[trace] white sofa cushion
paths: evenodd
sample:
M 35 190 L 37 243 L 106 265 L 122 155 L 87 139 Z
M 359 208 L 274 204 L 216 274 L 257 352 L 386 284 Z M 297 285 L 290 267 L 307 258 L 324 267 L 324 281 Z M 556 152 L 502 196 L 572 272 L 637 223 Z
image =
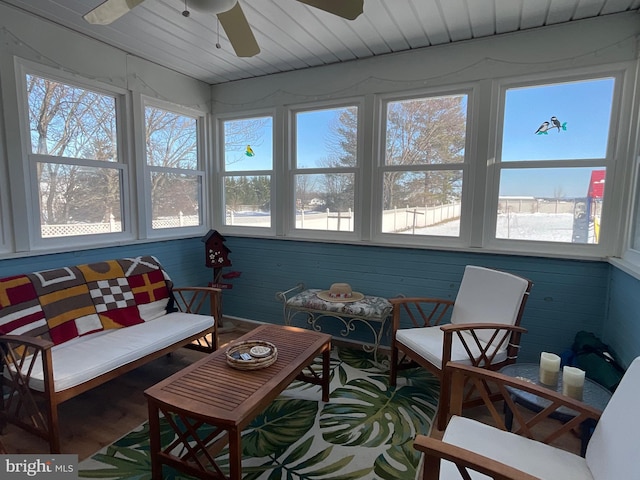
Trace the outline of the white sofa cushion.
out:
M 458 446 L 501 462 L 528 473 L 543 480 L 593 480 L 592 476 L 584 458 L 561 449 L 492 427 L 468 418 L 453 416 L 446 429 L 443 438 L 444 442 Z M 459 479 L 460 475 L 455 464 L 444 460 L 441 465 L 440 480 Z M 472 472 L 472 479 L 488 479 L 489 477 L 476 472 Z
M 111 329 L 75 339 L 52 347 L 52 359 L 54 378 L 54 390 L 58 392 L 78 385 L 133 361 L 164 348 L 213 326 L 215 321 L 212 316 L 174 312 L 147 322 L 119 329 Z M 30 386 L 35 390 L 44 391 L 44 383 L 41 362 L 37 362 L 31 374 Z
M 442 369 L 443 338 L 444 334 L 439 326 L 407 329 L 399 329 L 396 334 L 396 340 L 410 348 L 434 365 Z M 464 347 L 456 334 L 454 333 L 452 343 L 451 360 L 460 363 L 467 365 L 472 364 Z M 472 336 L 467 333 L 463 333 L 466 339 L 471 351 L 475 358 L 480 357 L 480 352 Z M 497 363 L 505 360 L 507 356 L 506 348 L 502 348 L 495 356 L 493 363 Z M 481 342 L 484 348 L 484 342 Z

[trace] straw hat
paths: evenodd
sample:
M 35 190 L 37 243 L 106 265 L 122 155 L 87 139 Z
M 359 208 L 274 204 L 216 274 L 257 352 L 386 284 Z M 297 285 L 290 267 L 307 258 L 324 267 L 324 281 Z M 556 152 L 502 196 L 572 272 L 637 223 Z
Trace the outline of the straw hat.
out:
M 345 303 L 358 301 L 363 299 L 364 295 L 358 292 L 354 292 L 349 284 L 345 283 L 333 283 L 329 290 L 325 290 L 317 293 L 317 296 L 321 299 L 330 302 Z

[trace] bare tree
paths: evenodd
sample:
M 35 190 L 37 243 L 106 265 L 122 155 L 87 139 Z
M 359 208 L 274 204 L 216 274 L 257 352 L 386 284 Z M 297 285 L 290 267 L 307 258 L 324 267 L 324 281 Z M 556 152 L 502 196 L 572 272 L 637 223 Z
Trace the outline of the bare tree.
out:
M 41 201 L 41 220 L 42 224 L 53 223 L 68 223 L 72 218 L 72 207 L 81 197 L 92 203 L 86 210 L 103 211 L 102 217 L 111 209 L 111 202 L 95 194 L 91 196 L 84 195 L 82 189 L 93 189 L 78 180 L 79 173 L 82 167 L 71 159 L 89 159 L 115 161 L 115 111 L 113 98 L 32 75 L 27 75 L 27 89 L 32 152 L 43 156 L 43 161 L 37 163 L 37 180 Z M 99 144 L 103 148 L 96 148 Z
M 308 204 L 315 192 L 316 184 L 316 179 L 314 175 L 305 174 L 301 174 L 296 176 L 295 182 L 296 201 L 300 203 L 301 208 Z
M 386 171 L 383 182 L 384 209 L 409 203 L 413 205 L 430 205 L 448 202 L 458 197 L 461 184 L 461 169 L 429 169 L 424 166 L 462 163 L 464 158 L 466 115 L 462 96 L 447 96 L 388 103 L 387 111 L 385 157 L 385 165 L 416 166 L 416 171 Z M 341 111 L 332 125 L 327 147 L 332 155 L 323 164 L 328 167 L 355 166 L 357 155 L 357 109 L 348 108 Z M 327 175 L 327 186 L 339 203 L 353 195 L 353 177 L 335 175 L 331 177 Z M 341 190 L 343 199 L 338 195 L 336 189 Z
M 466 113 L 462 107 L 462 96 L 450 96 L 389 103 L 387 114 L 385 164 L 390 165 L 414 165 L 418 166 L 462 163 L 464 156 L 466 121 Z M 383 187 L 384 208 L 389 208 L 398 203 L 410 202 L 414 205 L 424 205 L 447 202 L 455 189 L 454 185 L 460 182 L 461 171 L 456 170 L 431 170 L 418 176 L 408 175 L 403 172 L 387 172 Z M 409 180 L 403 183 L 404 178 Z
M 145 137 L 147 165 L 151 167 L 161 167 L 173 169 L 179 169 L 179 171 L 152 171 L 150 179 L 151 185 L 151 194 L 152 216 L 155 219 L 161 216 L 176 216 L 181 212 L 187 215 L 193 215 L 198 213 L 199 205 L 197 177 L 188 174 L 188 170 L 198 170 L 198 138 L 197 119 L 195 118 L 148 105 L 145 109 Z
M 247 145 L 259 146 L 263 144 L 265 129 L 269 123 L 270 118 L 252 118 L 247 119 L 228 121 L 224 123 L 224 140 L 225 152 L 244 152 Z M 235 158 L 226 158 L 227 165 L 237 163 L 244 159 L 243 153 L 238 153 Z

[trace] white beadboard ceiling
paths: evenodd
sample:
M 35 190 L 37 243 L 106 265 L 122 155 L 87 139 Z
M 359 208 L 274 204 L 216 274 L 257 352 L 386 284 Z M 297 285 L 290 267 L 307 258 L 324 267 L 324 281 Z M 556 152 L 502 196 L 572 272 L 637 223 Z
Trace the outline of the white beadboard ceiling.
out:
M 10 4 L 135 55 L 211 84 L 330 64 L 533 28 L 640 9 L 640 0 L 364 0 L 364 14 L 351 22 L 293 0 L 238 0 L 262 51 L 252 58 L 237 58 L 222 29 L 218 27 L 215 14 L 192 9 L 188 19 L 180 13 L 185 9 L 185 0 L 148 0 L 108 26 L 90 25 L 81 17 L 104 0 L 0 0 L 0 3 Z

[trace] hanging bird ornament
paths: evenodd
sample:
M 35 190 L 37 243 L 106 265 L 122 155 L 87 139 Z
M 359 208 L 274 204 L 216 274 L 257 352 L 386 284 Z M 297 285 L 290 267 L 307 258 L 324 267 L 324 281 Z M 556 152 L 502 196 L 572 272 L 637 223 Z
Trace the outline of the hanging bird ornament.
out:
M 541 125 L 537 130 L 535 133 L 535 134 L 540 135 L 544 134 L 547 135 L 550 123 L 546 121 L 541 124 Z
M 550 121 L 546 121 L 542 123 L 535 133 L 537 135 L 548 135 L 548 130 L 551 129 L 556 128 L 558 132 L 567 130 L 567 122 L 561 123 L 556 116 L 551 116 Z
M 255 156 L 255 154 L 253 150 L 250 145 L 247 145 L 245 153 L 246 156 L 251 157 Z
M 561 130 L 565 131 L 567 130 L 566 126 L 566 122 L 565 122 L 561 124 L 561 123 L 556 116 L 551 116 L 551 120 L 553 127 L 557 128 L 557 131 L 560 132 Z

